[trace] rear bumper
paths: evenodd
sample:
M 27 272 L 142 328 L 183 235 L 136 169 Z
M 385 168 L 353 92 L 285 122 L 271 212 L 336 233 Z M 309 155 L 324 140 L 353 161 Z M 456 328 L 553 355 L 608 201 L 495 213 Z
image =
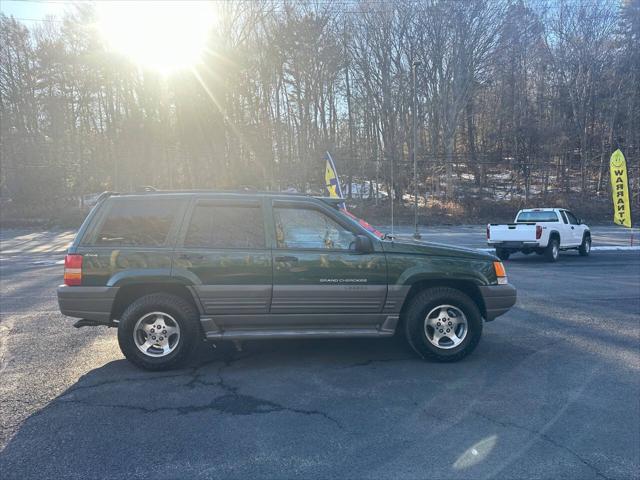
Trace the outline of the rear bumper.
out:
M 490 321 L 505 313 L 516 303 L 517 297 L 517 293 L 516 288 L 509 284 L 503 285 L 480 286 L 479 289 L 484 301 L 486 312 L 486 320 Z
M 493 242 L 489 241 L 488 244 L 489 247 L 502 248 L 504 249 L 515 250 L 529 249 L 540 248 L 540 245 L 538 241 L 497 241 Z
M 107 287 L 69 286 L 63 285 L 58 287 L 57 292 L 59 307 L 62 314 L 67 316 L 91 320 L 102 323 L 109 324 L 113 303 L 119 287 Z

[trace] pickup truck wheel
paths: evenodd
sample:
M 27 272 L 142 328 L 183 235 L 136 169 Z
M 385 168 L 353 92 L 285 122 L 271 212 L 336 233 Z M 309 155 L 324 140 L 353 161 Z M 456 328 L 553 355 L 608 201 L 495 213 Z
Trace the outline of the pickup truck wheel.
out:
M 413 298 L 405 316 L 405 332 L 409 345 L 423 358 L 443 362 L 452 362 L 462 359 L 474 350 L 480 339 L 483 325 L 480 312 L 474 301 L 461 291 L 451 288 L 437 287 L 427 289 L 421 292 Z
M 158 293 L 147 295 L 136 300 L 126 309 L 121 318 L 118 327 L 118 340 L 121 351 L 129 361 L 140 367 L 149 370 L 165 370 L 179 366 L 189 355 L 199 332 L 198 313 L 191 304 L 178 296 Z
M 582 242 L 578 249 L 581 256 L 589 256 L 591 247 L 591 238 L 589 235 L 585 235 L 583 238 Z
M 545 250 L 545 255 L 548 261 L 552 262 L 556 262 L 559 257 L 559 243 L 558 239 L 554 237 L 550 239 L 548 244 Z
M 496 248 L 496 255 L 497 255 L 499 259 L 504 261 L 508 260 L 510 256 L 510 252 L 507 250 L 499 248 Z

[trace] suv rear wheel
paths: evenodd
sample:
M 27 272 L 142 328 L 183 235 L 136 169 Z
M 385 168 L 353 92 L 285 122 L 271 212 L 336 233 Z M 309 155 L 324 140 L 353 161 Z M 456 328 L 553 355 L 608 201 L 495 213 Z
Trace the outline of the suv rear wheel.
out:
M 445 287 L 436 287 L 424 290 L 413 298 L 405 316 L 405 334 L 410 345 L 422 358 L 445 362 L 452 362 L 462 359 L 473 351 L 479 342 L 483 327 L 481 314 L 475 302 L 466 294 L 456 289 Z
M 175 295 L 158 293 L 144 296 L 136 300 L 126 309 L 121 318 L 118 327 L 118 340 L 121 351 L 128 360 L 140 367 L 150 370 L 164 370 L 176 367 L 183 363 L 191 352 L 199 334 L 198 315 L 194 307 L 182 298 Z

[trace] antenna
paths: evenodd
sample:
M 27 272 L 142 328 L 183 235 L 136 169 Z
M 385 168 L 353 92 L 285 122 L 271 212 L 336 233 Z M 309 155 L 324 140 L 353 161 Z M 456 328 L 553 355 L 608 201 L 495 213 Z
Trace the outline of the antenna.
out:
M 391 206 L 391 235 L 393 238 L 394 232 L 394 177 L 394 154 L 391 157 L 391 185 L 389 189 L 390 194 Z

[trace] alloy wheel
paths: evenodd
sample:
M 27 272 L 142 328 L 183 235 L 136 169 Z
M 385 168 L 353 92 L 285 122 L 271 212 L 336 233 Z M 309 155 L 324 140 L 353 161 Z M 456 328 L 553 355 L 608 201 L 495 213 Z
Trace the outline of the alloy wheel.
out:
M 180 339 L 180 327 L 177 321 L 169 314 L 162 312 L 150 312 L 141 317 L 136 323 L 133 332 L 134 341 L 138 349 L 144 354 L 151 357 L 163 357 L 168 355 L 176 349 Z
M 465 315 L 459 308 L 452 305 L 439 305 L 431 310 L 424 319 L 424 332 L 427 339 L 432 345 L 442 349 L 451 349 L 456 347 L 464 341 L 468 332 L 468 323 Z

